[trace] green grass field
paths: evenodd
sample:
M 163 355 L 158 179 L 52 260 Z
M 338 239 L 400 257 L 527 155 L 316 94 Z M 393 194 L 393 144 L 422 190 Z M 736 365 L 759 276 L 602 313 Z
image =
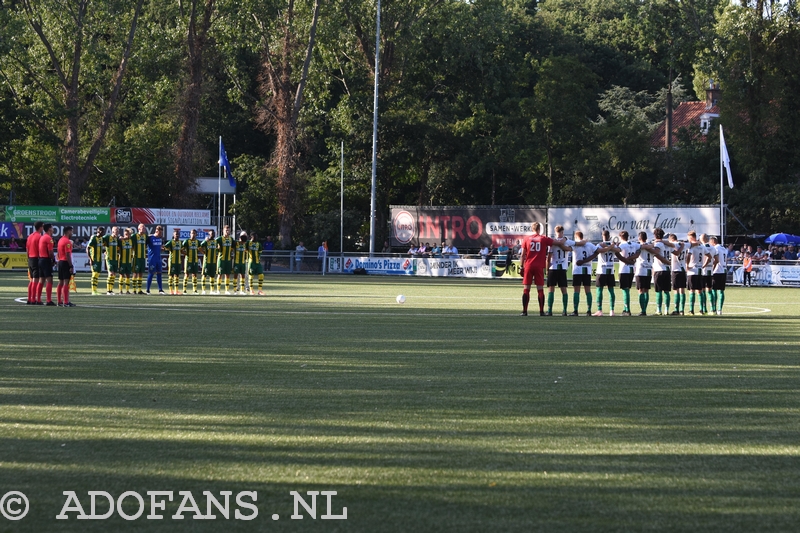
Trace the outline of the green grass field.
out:
M 357 531 L 361 532 L 518 531 L 799 531 L 800 513 L 800 290 L 730 288 L 723 317 L 519 317 L 519 282 L 368 277 L 268 276 L 265 297 L 89 297 L 84 280 L 74 309 L 30 307 L 13 300 L 25 296 L 26 278 L 6 273 L 0 277 L 0 495 L 17 489 L 30 499 L 29 515 L 15 523 L 0 516 L 0 531 Z M 204 491 L 257 491 L 259 515 L 254 521 L 171 519 L 181 499 L 177 491 L 191 491 L 205 513 Z M 70 490 L 76 491 L 89 514 L 87 491 L 138 492 L 145 498 L 145 515 L 130 523 L 115 515 L 108 520 L 56 520 Z M 291 520 L 294 492 L 335 490 L 333 514 L 347 506 L 348 520 L 321 520 L 326 500 L 320 495 L 318 519 Z M 148 490 L 176 491 L 161 520 L 149 520 Z M 138 506 L 129 498 L 124 507 L 132 514 Z M 404 306 L 394 302 L 398 293 L 408 296 Z

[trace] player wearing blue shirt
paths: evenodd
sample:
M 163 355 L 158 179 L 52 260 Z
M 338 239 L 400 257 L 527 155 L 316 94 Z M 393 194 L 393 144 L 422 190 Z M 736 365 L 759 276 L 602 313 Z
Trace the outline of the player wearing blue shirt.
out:
M 162 230 L 162 226 L 157 226 L 153 235 L 147 237 L 148 280 L 147 281 L 147 289 L 146 294 L 150 295 L 150 288 L 154 274 L 156 275 L 160 295 L 164 295 L 162 283 L 162 273 L 161 250 L 163 243 Z

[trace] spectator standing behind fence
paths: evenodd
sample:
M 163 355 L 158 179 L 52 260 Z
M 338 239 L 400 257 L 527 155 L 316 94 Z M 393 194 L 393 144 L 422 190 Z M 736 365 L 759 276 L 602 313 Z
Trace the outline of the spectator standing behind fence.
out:
M 303 240 L 302 242 L 301 240 L 295 250 L 295 259 L 297 270 L 300 271 L 302 267 L 303 258 L 304 254 L 307 250 L 304 246 Z
M 321 270 L 324 274 L 325 270 L 325 262 L 328 251 L 327 241 L 323 241 L 319 247 L 318 246 L 318 251 L 317 258 L 321 266 Z
M 436 258 L 441 258 L 442 256 L 442 249 L 439 245 L 435 243 L 431 250 L 431 257 Z
M 753 260 L 749 252 L 745 252 L 745 256 L 743 260 L 743 286 L 752 286 L 751 274 L 753 265 Z
M 265 267 L 267 271 L 271 270 L 271 264 L 273 255 L 274 247 L 274 243 L 272 240 L 271 236 L 267 236 L 265 241 L 263 245 L 263 251 L 265 258 Z
M 389 241 L 384 241 L 383 247 L 381 251 L 381 253 L 388 254 L 392 253 L 392 249 L 389 243 Z

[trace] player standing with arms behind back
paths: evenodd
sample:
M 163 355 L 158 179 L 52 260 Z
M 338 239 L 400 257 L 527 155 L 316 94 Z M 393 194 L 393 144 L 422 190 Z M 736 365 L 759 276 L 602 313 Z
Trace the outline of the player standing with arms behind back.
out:
M 207 278 L 209 281 L 209 294 L 220 294 L 216 287 L 218 245 L 215 236 L 215 232 L 212 228 L 206 235 L 206 239 L 201 244 L 201 249 L 203 253 L 203 268 L 201 284 L 202 286 L 202 294 L 206 294 L 205 288 Z
M 72 243 L 71 238 L 73 230 L 72 226 L 68 226 L 64 228 L 64 232 L 57 245 L 58 263 L 58 276 L 59 282 L 57 288 L 57 305 L 64 307 L 75 307 L 74 303 L 69 302 L 69 290 L 71 277 L 74 273 L 72 258 Z
M 544 270 L 546 266 L 548 248 L 556 244 L 560 246 L 554 239 L 540 234 L 541 226 L 539 222 L 532 222 L 533 235 L 529 235 L 524 238 L 521 248 L 520 263 L 523 269 L 522 273 L 523 281 L 523 294 L 522 298 L 523 310 L 520 316 L 527 316 L 527 311 L 530 298 L 530 289 L 532 284 L 536 284 L 540 315 L 545 317 L 544 306 L 545 301 L 544 290 Z
M 40 280 L 38 266 L 39 250 L 39 246 L 38 242 L 41 236 L 41 229 L 44 222 L 36 221 L 34 227 L 35 231 L 29 236 L 26 242 L 26 249 L 28 260 L 29 274 L 28 297 L 27 304 L 32 305 L 36 305 L 41 301 L 36 299 L 40 293 L 38 288 Z
M 556 286 L 559 287 L 562 294 L 562 301 L 563 307 L 562 316 L 567 316 L 568 297 L 567 292 L 567 278 L 566 273 L 568 265 L 568 252 L 572 251 L 575 242 L 564 238 L 564 229 L 562 225 L 558 225 L 554 229 L 557 239 L 565 239 L 562 247 L 552 246 L 548 255 L 549 261 L 549 266 L 547 274 L 548 298 L 548 310 L 545 316 L 552 316 L 552 310 L 554 302 L 554 294 Z

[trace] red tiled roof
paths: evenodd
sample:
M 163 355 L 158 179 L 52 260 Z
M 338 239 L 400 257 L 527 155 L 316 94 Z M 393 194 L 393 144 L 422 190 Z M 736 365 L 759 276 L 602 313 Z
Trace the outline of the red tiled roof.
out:
M 706 102 L 700 101 L 694 102 L 681 102 L 673 112 L 672 117 L 672 146 L 677 146 L 677 139 L 676 132 L 682 128 L 694 128 L 699 129 L 701 125 L 701 117 L 706 114 L 712 117 L 718 117 L 720 112 L 718 106 L 707 107 Z M 655 148 L 665 148 L 665 132 L 666 128 L 665 121 L 660 124 L 651 137 L 651 146 Z

